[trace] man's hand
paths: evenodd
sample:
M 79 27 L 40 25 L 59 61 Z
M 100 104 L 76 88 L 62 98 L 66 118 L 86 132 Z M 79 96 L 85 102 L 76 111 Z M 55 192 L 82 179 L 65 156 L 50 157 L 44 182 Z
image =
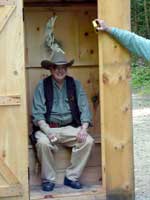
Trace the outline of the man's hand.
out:
M 58 138 L 52 133 L 51 129 L 47 123 L 43 120 L 41 120 L 37 122 L 38 125 L 42 131 L 46 134 L 49 139 L 51 143 L 54 143 L 58 141 Z
M 58 140 L 58 139 L 55 135 L 49 134 L 51 135 L 47 135 L 47 136 L 52 144 L 56 143 Z
M 95 20 L 98 25 L 97 30 L 100 31 L 104 31 L 109 32 L 110 28 L 110 27 L 106 25 L 105 21 L 100 19 L 97 19 Z
M 87 138 L 88 134 L 87 132 L 88 124 L 89 123 L 84 123 L 81 127 L 81 128 L 77 136 L 77 141 L 80 143 L 85 142 Z

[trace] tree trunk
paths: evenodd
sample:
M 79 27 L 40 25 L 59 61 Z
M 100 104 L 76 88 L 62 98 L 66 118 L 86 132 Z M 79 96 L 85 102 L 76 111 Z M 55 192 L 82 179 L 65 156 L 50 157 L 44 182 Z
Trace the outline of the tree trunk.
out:
M 150 29 L 148 17 L 147 6 L 147 1 L 145 0 L 143 0 L 144 10 L 145 19 L 146 29 L 147 37 L 150 38 Z
M 133 4 L 133 31 L 137 33 L 138 29 L 138 14 L 137 5 L 137 1 L 136 0 L 132 0 Z

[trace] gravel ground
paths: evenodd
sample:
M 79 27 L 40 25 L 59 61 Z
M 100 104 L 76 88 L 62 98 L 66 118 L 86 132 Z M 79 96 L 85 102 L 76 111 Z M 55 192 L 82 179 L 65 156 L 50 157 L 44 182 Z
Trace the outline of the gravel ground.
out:
M 135 192 L 136 200 L 150 200 L 150 96 L 144 96 L 144 97 L 136 95 L 133 95 L 132 99 L 133 105 L 133 130 L 134 150 L 134 155 L 135 183 Z

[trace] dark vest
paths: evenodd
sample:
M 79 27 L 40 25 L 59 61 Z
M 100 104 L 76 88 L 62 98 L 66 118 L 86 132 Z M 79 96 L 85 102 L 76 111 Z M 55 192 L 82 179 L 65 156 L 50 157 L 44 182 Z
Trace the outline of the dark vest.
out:
M 69 104 L 73 120 L 72 125 L 75 127 L 77 127 L 81 125 L 80 117 L 80 113 L 77 101 L 76 88 L 74 80 L 72 77 L 66 76 L 67 95 L 69 102 Z M 50 76 L 44 79 L 44 93 L 46 101 L 46 105 L 47 111 L 45 115 L 45 118 L 48 123 L 49 123 L 48 120 L 49 116 L 50 116 L 53 103 L 53 92 L 52 77 Z M 35 132 L 39 130 L 39 127 L 38 127 L 33 124 L 32 130 L 32 134 L 30 136 L 31 143 L 33 144 L 34 148 L 37 141 L 35 137 Z
M 67 94 L 68 99 L 71 112 L 73 120 L 73 123 L 76 127 L 81 125 L 80 117 L 80 113 L 77 101 L 76 86 L 73 78 L 69 76 L 66 76 L 66 80 Z M 53 89 L 52 80 L 52 76 L 48 76 L 50 77 L 45 78 L 43 84 L 44 82 L 44 93 L 46 101 L 46 105 L 47 111 L 45 115 L 45 118 L 48 123 L 48 119 L 51 113 L 53 102 Z

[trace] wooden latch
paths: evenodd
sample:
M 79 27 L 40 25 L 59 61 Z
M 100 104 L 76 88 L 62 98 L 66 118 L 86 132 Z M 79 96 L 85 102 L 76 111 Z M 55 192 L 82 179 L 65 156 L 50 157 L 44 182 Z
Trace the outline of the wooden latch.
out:
M 13 5 L 15 5 L 15 2 L 17 1 L 13 0 L 0 0 L 0 6 Z
M 0 96 L 0 106 L 5 106 L 20 105 L 21 103 L 21 96 L 19 95 L 12 95 L 8 96 Z

